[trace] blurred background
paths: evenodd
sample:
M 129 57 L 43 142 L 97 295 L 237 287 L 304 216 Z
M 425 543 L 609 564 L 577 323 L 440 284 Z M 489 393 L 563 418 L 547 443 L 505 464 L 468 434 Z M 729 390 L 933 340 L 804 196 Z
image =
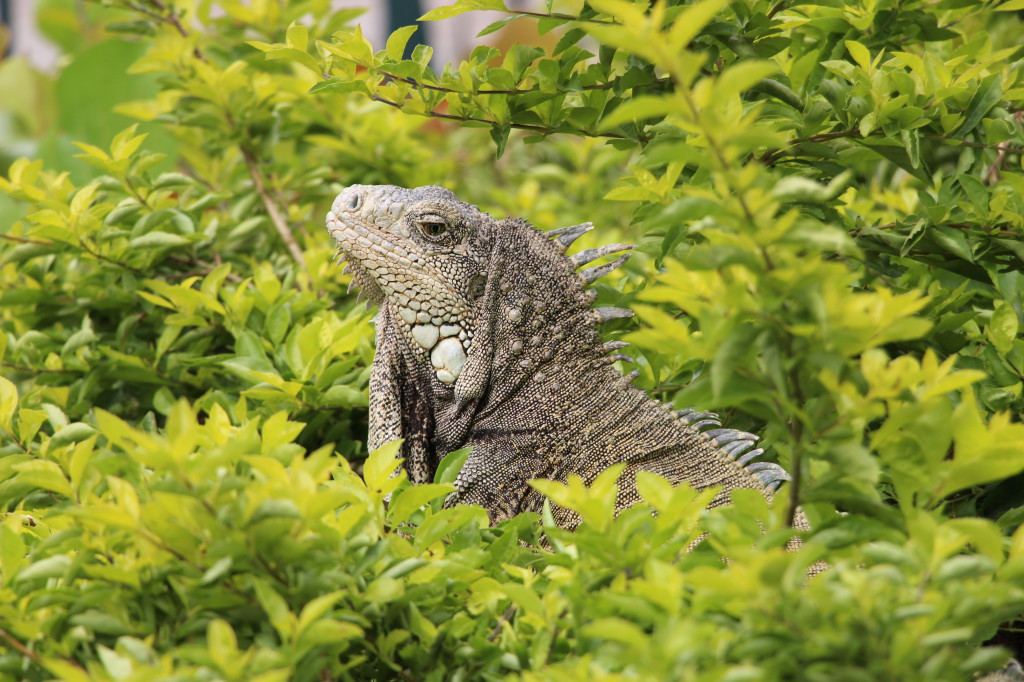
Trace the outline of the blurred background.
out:
M 145 48 L 130 35 L 110 32 L 111 9 L 86 0 L 0 0 L 0 176 L 5 174 L 12 160 L 22 157 L 44 160 L 45 167 L 67 169 L 76 185 L 85 182 L 99 172 L 75 157 L 80 151 L 72 142 L 86 142 L 106 149 L 115 134 L 137 120 L 111 111 L 119 104 L 155 97 L 159 89 L 155 75 L 129 73 L 129 66 L 141 56 Z M 502 47 L 514 42 L 536 43 L 540 40 L 530 22 L 515 22 L 484 38 L 476 38 L 482 28 L 507 15 L 493 12 L 469 12 L 445 21 L 424 23 L 409 43 L 407 52 L 422 42 L 434 48 L 432 63 L 435 69 L 464 57 L 476 44 L 487 43 Z M 450 3 L 446 0 L 331 0 L 334 9 L 363 8 L 363 13 L 357 21 L 375 49 L 381 49 L 393 29 L 414 24 L 417 18 L 429 10 Z M 139 130 L 150 134 L 146 147 L 157 152 L 172 153 L 175 144 L 162 127 L 143 123 Z M 0 230 L 6 231 L 15 218 L 12 201 L 0 193 Z M 508 7 L 525 9 L 540 4 L 534 0 L 510 0 Z M 214 1 L 211 14 L 219 14 Z

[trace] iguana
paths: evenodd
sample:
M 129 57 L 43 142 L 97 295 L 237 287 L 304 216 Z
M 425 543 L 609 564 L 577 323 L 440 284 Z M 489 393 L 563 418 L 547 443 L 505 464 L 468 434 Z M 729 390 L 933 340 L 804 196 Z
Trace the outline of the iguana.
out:
M 614 244 L 566 256 L 570 244 L 593 227 L 588 223 L 542 232 L 520 218 L 497 220 L 443 188 L 352 185 L 336 197 L 326 222 L 356 287 L 380 308 L 376 321 L 376 353 L 371 370 L 368 445 L 371 450 L 400 437 L 407 475 L 413 483 L 431 482 L 442 456 L 468 445 L 473 450 L 455 481 L 456 490 L 446 503 L 479 503 L 495 523 L 525 511 L 541 512 L 545 498 L 527 484 L 538 477 L 563 481 L 572 473 L 589 483 L 610 464 L 625 463 L 619 482 L 617 511 L 639 501 L 634 475 L 641 470 L 658 473 L 674 483 L 685 481 L 697 488 L 722 487 L 710 506 L 726 503 L 732 490 L 751 487 L 768 497 L 788 475 L 776 464 L 750 462 L 762 453 L 751 434 L 721 427 L 716 415 L 690 410 L 676 412 L 651 398 L 613 367 L 625 342 L 601 343 L 599 324 L 633 314 L 624 308 L 591 308 L 596 294 L 586 286 L 625 262 L 627 256 L 577 272 L 578 268 L 602 257 L 631 249 L 632 245 Z M 556 507 L 552 512 L 558 525 L 573 529 L 581 520 L 572 510 Z M 794 527 L 807 529 L 804 515 L 797 510 Z

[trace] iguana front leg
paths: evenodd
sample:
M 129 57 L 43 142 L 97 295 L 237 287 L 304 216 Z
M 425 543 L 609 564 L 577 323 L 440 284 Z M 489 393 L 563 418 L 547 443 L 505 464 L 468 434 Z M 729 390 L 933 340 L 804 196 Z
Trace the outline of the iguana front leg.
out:
M 457 490 L 446 499 L 445 506 L 450 507 L 459 504 L 477 504 L 487 510 L 492 525 L 526 511 L 541 512 L 543 498 L 528 485 L 528 481 L 549 475 L 547 460 L 538 457 L 530 447 L 516 447 L 514 443 L 486 440 L 470 441 L 472 452 L 464 464 L 454 483 Z M 539 504 L 527 504 L 529 500 L 539 501 Z
M 370 387 L 368 449 L 372 451 L 399 438 L 405 438 L 400 454 L 405 460 L 404 465 L 411 482 L 416 484 L 431 482 L 438 462 L 429 436 L 433 429 L 433 413 L 428 397 L 420 394 L 412 383 L 395 326 L 390 319 L 391 312 L 389 306 L 382 306 L 377 322 L 376 345 L 376 357 L 371 370 Z

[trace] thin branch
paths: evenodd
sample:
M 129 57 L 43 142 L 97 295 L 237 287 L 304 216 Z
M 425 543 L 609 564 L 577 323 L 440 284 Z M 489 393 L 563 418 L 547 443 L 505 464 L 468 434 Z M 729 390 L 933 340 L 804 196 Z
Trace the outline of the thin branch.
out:
M 304 270 L 308 270 L 303 255 L 281 210 L 271 198 L 266 189 L 264 181 L 252 152 L 245 147 L 241 147 L 241 151 L 253 183 L 272 222 L 279 235 L 294 259 Z
M 752 226 L 756 224 L 753 213 L 748 204 L 743 192 L 739 191 L 732 179 L 730 169 L 730 165 L 725 156 L 724 150 L 703 121 L 700 110 L 693 98 L 691 92 L 680 83 L 678 91 L 682 96 L 694 120 L 702 130 L 710 148 L 719 162 L 721 169 L 741 208 L 747 221 Z M 770 268 L 771 263 L 766 250 L 761 250 Z
M 791 471 L 791 479 L 788 486 L 788 500 L 785 517 L 787 525 L 792 527 L 798 509 L 801 489 L 804 452 L 803 443 L 804 425 L 800 414 L 792 414 L 787 423 L 793 445 Z M 795 364 L 790 373 L 791 388 L 795 403 L 799 405 L 805 404 L 802 392 L 799 373 Z M 792 339 L 790 335 L 787 339 L 791 357 L 793 357 Z
M 17 365 L 5 362 L 0 362 L 0 366 L 2 366 L 17 372 L 45 374 L 82 374 L 82 370 L 39 368 Z
M 200 259 L 191 257 L 183 258 L 171 254 L 167 256 L 167 260 L 179 265 L 195 266 L 201 269 L 193 272 L 177 273 L 166 274 L 164 277 L 168 279 L 186 279 L 193 276 L 206 276 L 222 264 L 218 256 L 215 263 L 209 263 Z M 237 283 L 243 282 L 243 278 L 235 273 L 228 272 L 225 280 Z
M 466 91 L 425 83 L 412 78 L 402 76 L 377 68 L 376 72 L 391 79 L 409 84 L 415 87 L 448 94 L 469 95 L 507 95 L 514 96 L 541 92 L 540 88 L 510 89 L 485 89 Z M 580 90 L 606 90 L 615 87 L 616 83 L 611 81 L 600 83 L 580 86 Z M 644 85 L 655 86 L 671 83 L 670 79 L 664 78 L 655 78 L 652 82 Z
M 516 611 L 516 605 L 512 604 L 502 615 L 488 637 L 488 642 L 494 642 L 500 633 L 502 629 L 503 624 L 509 621 Z
M 24 452 L 31 455 L 31 451 L 14 433 L 0 426 L 0 433 L 5 434 Z
M 584 18 L 562 13 L 546 13 L 522 10 L 494 10 L 497 11 L 503 11 L 508 14 L 537 17 L 538 18 L 546 18 L 588 23 L 592 23 L 610 25 L 619 25 L 619 23 L 611 20 L 594 19 Z
M 117 266 L 139 275 L 145 275 L 146 273 L 139 269 L 117 260 L 111 258 L 100 253 L 92 248 L 86 243 L 80 240 L 78 244 L 68 244 L 73 247 L 77 246 L 84 252 L 97 259 Z M 5 234 L 0 234 L 0 239 L 26 244 L 33 244 L 43 246 L 55 246 L 55 242 L 33 239 Z
M 1003 144 L 999 144 L 983 143 L 960 140 L 940 135 L 924 135 L 925 138 L 943 141 L 955 142 L 955 146 L 965 146 L 1005 151 L 1006 153 L 1017 154 L 1024 154 L 1024 147 L 1014 147 Z
M 135 187 L 126 176 L 124 180 L 124 184 L 132 196 L 138 201 L 148 210 L 152 213 L 153 209 L 149 203 Z
M 1004 143 L 999 146 L 999 151 L 995 160 L 989 167 L 983 179 L 990 184 L 996 184 L 1000 179 L 1000 172 L 1005 162 L 1008 146 Z M 1019 126 L 1024 116 L 1024 112 L 1015 112 L 1014 117 Z
M 904 227 L 910 227 L 911 223 L 891 222 L 886 224 L 874 225 L 864 225 L 849 231 L 850 235 L 855 237 L 859 235 L 863 229 L 868 228 L 879 230 L 897 229 Z M 929 227 L 944 226 L 965 229 L 971 229 L 976 228 L 985 229 L 983 225 L 975 223 L 951 222 L 942 222 L 926 225 Z M 1020 236 L 1020 232 L 1004 227 L 1005 224 L 995 225 L 985 231 L 988 235 Z
M 787 148 L 781 149 L 776 148 L 768 150 L 757 160 L 766 165 L 771 165 L 804 143 L 819 143 L 842 138 L 861 139 L 865 137 L 856 129 L 828 132 L 797 139 L 791 142 Z M 942 135 L 927 134 L 922 137 L 939 141 L 953 143 L 953 146 L 965 146 L 997 150 L 1004 154 L 1024 154 L 1024 147 L 1017 147 L 1009 146 L 1004 143 L 996 144 L 976 142 L 961 140 Z M 877 130 L 871 132 L 867 136 L 884 136 L 884 131 Z
M 532 124 L 525 124 L 512 122 L 504 124 L 494 120 L 479 117 L 455 115 L 441 112 L 434 110 L 422 115 L 432 118 L 438 118 L 462 122 L 475 122 L 484 123 L 496 127 L 507 125 L 512 128 L 534 131 L 544 135 L 564 133 L 595 138 L 607 138 L 632 140 L 642 142 L 647 142 L 654 138 L 643 135 L 632 138 L 616 133 L 595 133 L 581 129 L 569 128 L 553 128 Z M 371 99 L 399 109 L 405 108 L 400 103 L 387 99 L 376 94 L 372 94 Z
M 184 38 L 188 38 L 190 35 L 189 31 L 183 26 L 178 18 L 174 13 L 173 8 L 169 8 L 160 0 L 148 0 L 149 4 L 164 12 L 164 15 L 147 12 L 141 8 L 138 9 L 150 15 L 160 19 L 169 24 Z M 197 45 L 193 50 L 193 55 L 202 62 L 207 60 Z
M 145 276 L 148 274 L 142 270 L 99 253 L 93 249 L 84 241 L 80 239 L 78 246 L 87 253 L 99 260 L 115 265 L 140 276 Z
M 39 655 L 29 649 L 19 640 L 4 629 L 0 627 L 0 639 L 5 641 L 25 657 L 29 659 L 38 665 L 45 668 L 45 664 Z M 72 661 L 65 661 L 80 669 L 82 668 L 76 663 Z
M 33 244 L 45 246 L 54 246 L 54 242 L 39 240 L 0 233 L 0 239 L 26 244 Z

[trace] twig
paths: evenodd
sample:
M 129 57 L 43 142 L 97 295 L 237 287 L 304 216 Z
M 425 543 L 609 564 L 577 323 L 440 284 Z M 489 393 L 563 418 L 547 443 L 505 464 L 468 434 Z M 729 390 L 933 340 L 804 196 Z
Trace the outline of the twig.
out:
M 191 35 L 188 30 L 184 28 L 177 16 L 174 13 L 173 8 L 169 8 L 160 0 L 148 0 L 151 5 L 166 13 L 164 15 L 148 12 L 141 8 L 139 10 L 158 18 L 170 24 L 183 37 L 187 38 Z M 197 46 L 193 48 L 193 55 L 198 59 L 205 62 L 206 58 Z
M 511 128 L 529 130 L 546 135 L 563 133 L 574 134 L 586 137 L 601 138 L 626 139 L 631 140 L 635 139 L 616 133 L 595 133 L 581 129 L 569 128 L 553 128 L 532 124 L 526 124 L 511 122 L 504 124 L 494 120 L 479 117 L 455 115 L 441 112 L 434 110 L 422 115 L 429 117 L 464 122 L 478 122 L 497 127 L 507 125 Z M 371 99 L 399 109 L 404 109 L 401 104 L 373 93 Z M 641 142 L 647 142 L 654 138 L 644 135 L 638 135 L 635 140 Z
M 999 146 L 999 151 L 995 160 L 989 167 L 983 179 L 990 184 L 996 184 L 1000 179 L 1000 171 L 1005 161 L 1008 146 L 1004 143 Z M 1019 125 L 1024 117 L 1024 112 L 1016 112 L 1014 117 Z
M 0 627 L 0 639 L 2 639 L 24 656 L 40 666 L 45 668 L 45 664 L 39 655 L 29 649 L 20 641 L 4 629 Z M 67 661 L 76 667 L 81 668 L 78 664 L 71 661 Z
M 611 20 L 591 19 L 560 13 L 546 13 L 522 10 L 506 10 L 494 10 L 497 11 L 503 11 L 508 14 L 537 17 L 538 18 L 546 18 L 589 23 L 593 23 L 609 25 L 619 25 L 619 23 Z
M 798 414 L 793 416 L 788 420 L 787 425 L 793 443 L 792 462 L 791 467 L 792 471 L 788 489 L 788 497 L 785 520 L 786 524 L 792 528 L 798 508 L 802 481 L 803 459 L 803 422 L 801 416 Z M 804 405 L 799 374 L 794 366 L 790 374 L 793 396 L 797 405 Z M 792 340 L 790 336 L 790 345 Z
M 1006 147 L 1004 145 L 1000 147 L 996 158 L 987 170 L 986 174 L 982 177 L 984 181 L 991 185 L 997 183 L 1000 179 L 1000 170 L 1005 160 L 1006 154 Z
M 54 246 L 54 242 L 39 240 L 0 233 L 0 239 L 3 239 L 25 244 L 33 244 L 45 246 Z
M 940 135 L 923 135 L 928 139 L 934 139 L 942 141 L 952 141 L 957 143 L 956 147 L 960 145 L 978 148 L 983 148 L 1003 151 L 1014 154 L 1024 154 L 1024 147 L 1014 147 L 1003 144 L 995 144 L 974 142 L 962 140 L 958 140 Z
M 793 140 L 786 149 L 770 149 L 757 159 L 765 165 L 771 165 L 775 163 L 783 156 L 805 143 L 812 142 L 823 142 L 843 138 L 859 139 L 866 137 L 857 130 L 853 129 L 819 134 Z M 957 139 L 942 135 L 929 134 L 921 137 L 947 142 L 955 143 L 955 147 L 959 145 L 997 150 L 1004 155 L 1008 153 L 1017 154 L 1024 154 L 1024 147 L 1017 147 L 1009 146 L 1004 143 L 998 144 L 975 142 Z M 871 132 L 867 136 L 878 136 L 885 135 L 883 131 L 877 130 Z
M 84 251 L 97 259 L 117 266 L 132 272 L 137 275 L 142 276 L 148 274 L 142 270 L 104 255 L 94 250 L 83 240 L 79 240 L 78 246 Z
M 425 83 L 412 78 L 400 76 L 379 68 L 377 72 L 391 79 L 409 84 L 415 87 L 448 94 L 469 95 L 508 95 L 512 96 L 542 92 L 538 88 L 488 89 L 472 90 L 466 91 Z M 617 83 L 611 81 L 595 84 L 580 86 L 580 90 L 604 90 L 613 88 Z M 655 86 L 671 83 L 670 79 L 664 78 L 654 78 L 652 82 L 644 85 Z
M 134 186 L 126 176 L 125 176 L 124 183 L 130 194 L 148 210 L 152 213 L 153 208 Z
M 194 272 L 174 273 L 163 276 L 168 279 L 186 279 L 193 276 L 206 276 L 222 264 L 219 254 L 215 254 L 215 263 L 209 263 L 197 258 L 183 258 L 170 255 L 166 259 L 180 265 L 196 266 L 202 269 Z M 236 274 L 229 272 L 225 280 L 237 283 L 243 282 L 243 278 Z
M 97 259 L 117 266 L 139 275 L 145 275 L 146 273 L 139 269 L 111 258 L 100 253 L 91 248 L 88 244 L 81 240 L 76 244 L 68 244 L 73 247 L 77 246 L 86 253 Z M 26 244 L 33 244 L 43 246 L 55 246 L 55 242 L 34 239 L 5 234 L 0 234 L 0 239 Z
M 17 365 L 5 362 L 0 362 L 0 366 L 19 372 L 46 374 L 82 374 L 81 370 L 38 368 Z
M 880 230 L 894 229 L 911 226 L 911 223 L 890 222 L 890 223 L 875 225 L 864 225 L 849 231 L 850 235 L 855 237 L 859 235 L 862 230 L 866 228 L 870 228 Z M 942 222 L 940 223 L 929 224 L 925 227 L 931 227 L 942 226 L 966 229 L 980 228 L 984 229 L 982 225 L 969 223 L 957 222 Z M 991 229 L 986 230 L 986 234 L 993 235 L 1019 236 L 1019 232 L 995 224 Z
M 0 426 L 0 433 L 5 434 L 24 452 L 31 455 L 31 451 L 14 433 Z
M 279 235 L 294 259 L 303 269 L 307 269 L 302 252 L 294 238 L 285 218 L 278 206 L 271 198 L 267 191 L 254 156 L 247 148 L 241 147 L 242 154 L 256 189 L 269 216 Z
M 516 606 L 513 604 L 508 608 L 500 618 L 488 637 L 488 642 L 493 642 L 501 632 L 503 624 L 509 621 L 509 620 L 514 614 L 516 610 Z

